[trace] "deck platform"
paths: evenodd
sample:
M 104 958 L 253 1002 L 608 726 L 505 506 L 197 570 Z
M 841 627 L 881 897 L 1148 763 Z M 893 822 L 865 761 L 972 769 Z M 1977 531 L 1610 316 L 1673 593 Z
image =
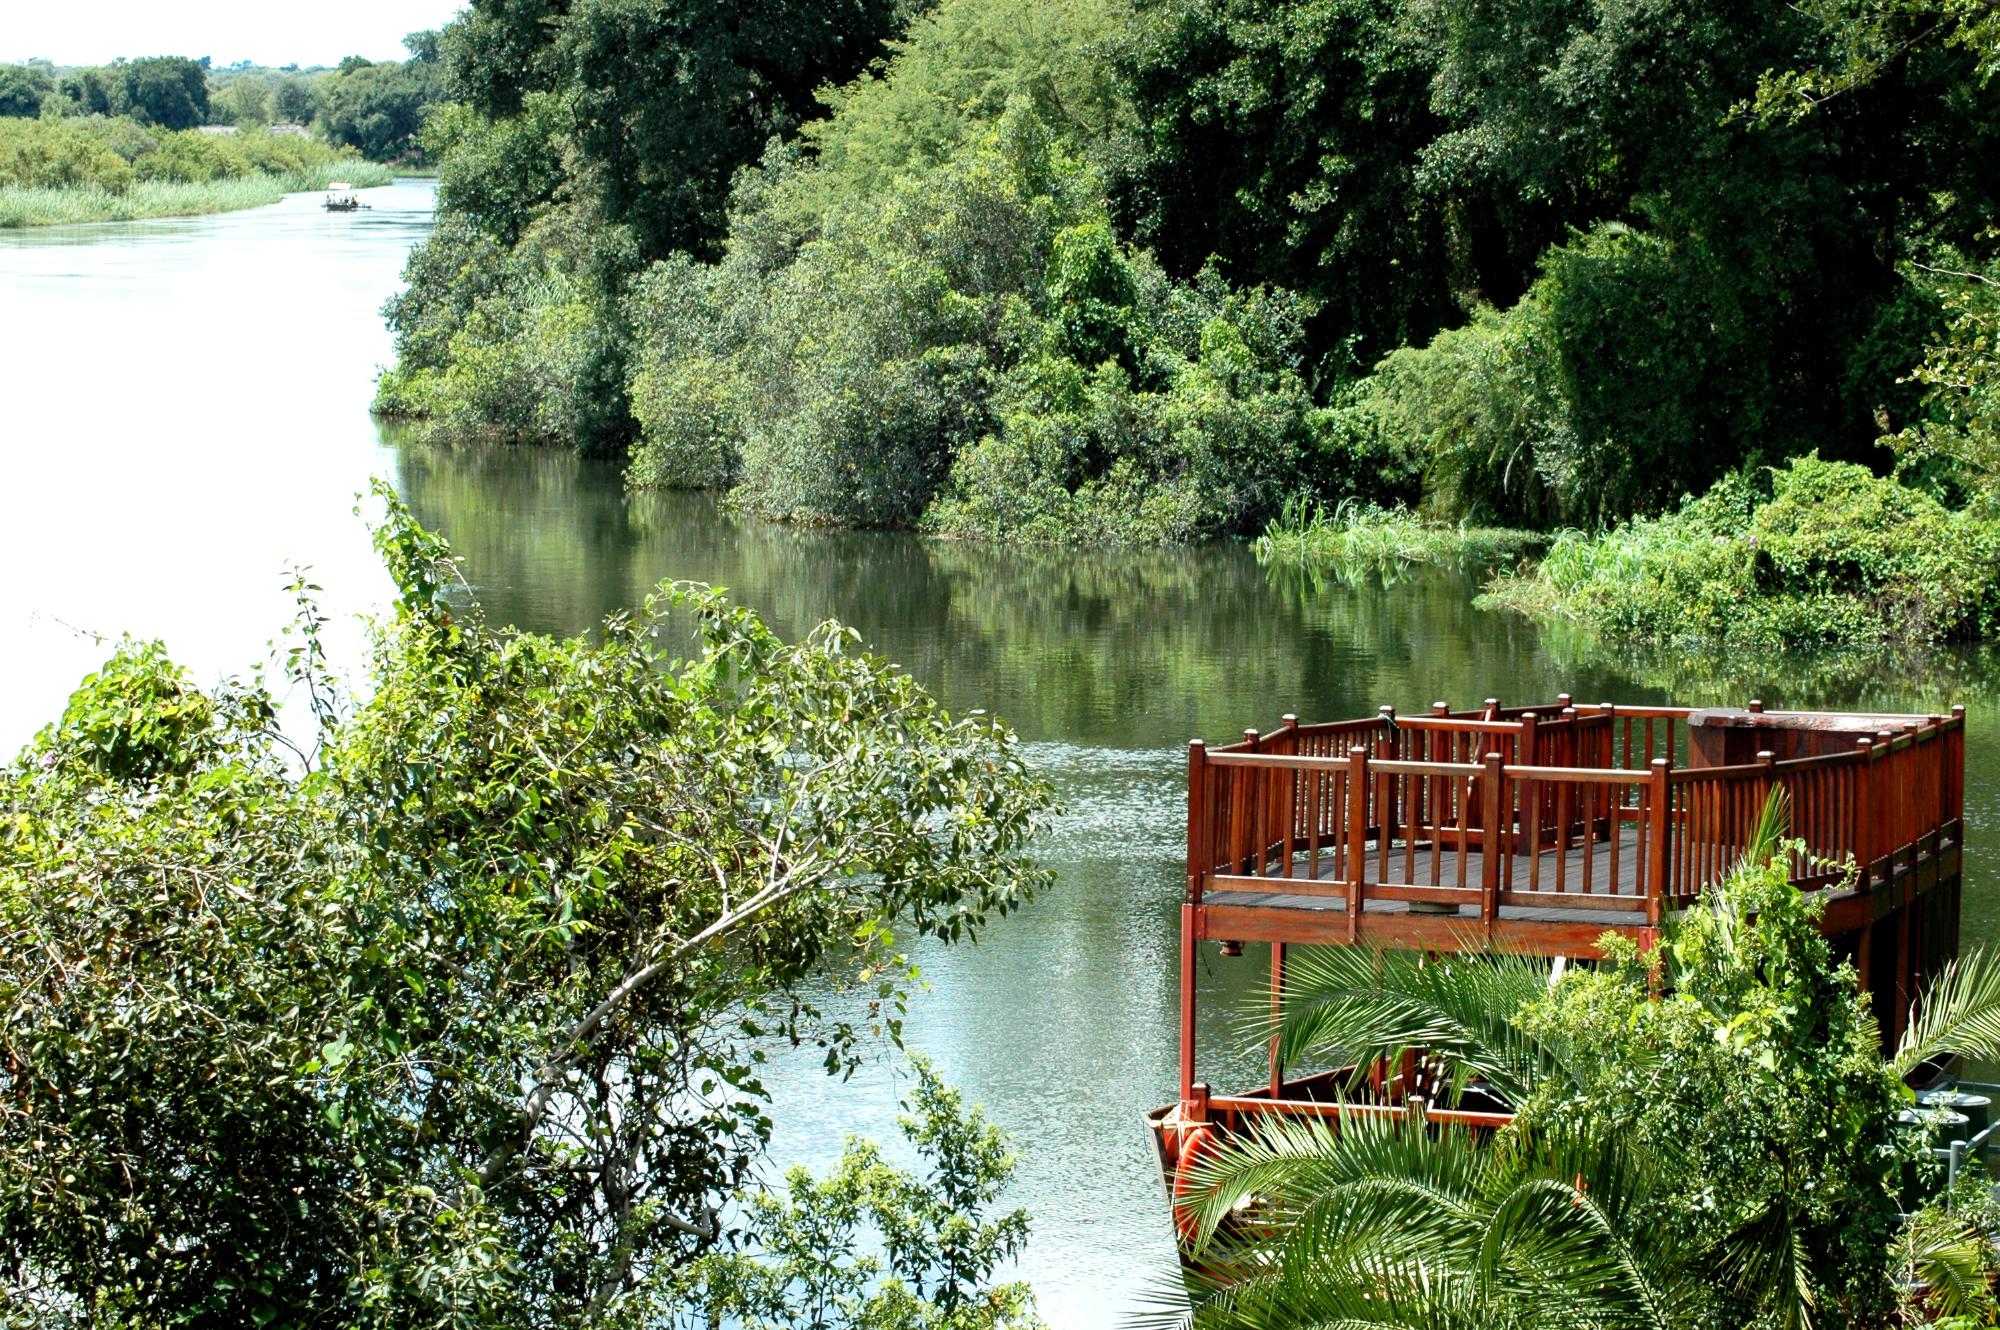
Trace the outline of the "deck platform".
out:
M 1441 702 L 1413 716 L 1382 707 L 1374 717 L 1305 726 L 1289 715 L 1277 729 L 1220 747 L 1190 744 L 1187 885 L 1183 907 L 1182 1098 L 1192 1094 L 1195 957 L 1206 943 L 1236 955 L 1245 943 L 1270 943 L 1274 986 L 1282 984 L 1283 948 L 1301 944 L 1459 951 L 1488 947 L 1548 956 L 1594 958 L 1607 931 L 1652 947 L 1666 922 L 1727 876 L 1752 840 L 1768 798 L 1781 790 L 1789 808 L 1793 883 L 1827 898 L 1820 925 L 1855 966 L 1889 1041 L 1897 1038 L 1920 986 L 1957 952 L 1963 792 L 1964 710 L 1938 715 L 1771 712 L 1754 702 L 1740 709 L 1576 704 L 1564 695 L 1548 706 L 1454 711 Z
M 1824 897 L 1820 926 L 1868 994 L 1886 1046 L 1897 1043 L 1922 988 L 1958 954 L 1965 716 L 1768 712 L 1756 701 L 1740 709 L 1575 704 L 1565 695 L 1549 706 L 1454 711 L 1442 702 L 1409 717 L 1384 706 L 1374 717 L 1307 726 L 1288 715 L 1278 729 L 1220 747 L 1190 744 L 1186 898 L 1182 901 L 1180 1099 L 1147 1119 L 1170 1195 L 1185 1144 L 1207 1128 L 1230 1132 L 1261 1116 L 1402 1114 L 1492 1131 L 1512 1116 L 1507 1104 L 1423 1106 L 1434 1094 L 1417 1051 L 1336 1077 L 1341 1087 L 1365 1073 L 1366 1093 L 1355 1103 L 1320 1070 L 1285 1066 L 1274 1035 L 1265 1086 L 1217 1095 L 1196 1077 L 1197 988 L 1203 947 L 1242 957 L 1248 943 L 1267 944 L 1272 1010 L 1284 1003 L 1288 947 L 1305 944 L 1448 952 L 1494 950 L 1586 960 L 1599 956 L 1607 932 L 1651 949 L 1675 914 L 1689 908 L 1740 864 L 1775 791 L 1789 809 L 1789 876 L 1796 888 Z

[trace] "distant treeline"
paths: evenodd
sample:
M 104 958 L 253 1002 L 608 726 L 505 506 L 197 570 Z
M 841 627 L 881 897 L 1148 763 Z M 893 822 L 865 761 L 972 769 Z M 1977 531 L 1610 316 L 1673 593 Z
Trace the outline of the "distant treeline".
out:
M 146 126 L 170 131 L 226 125 L 244 130 L 292 125 L 336 146 L 351 148 L 372 161 L 422 164 L 423 150 L 418 133 L 426 113 L 444 92 L 435 32 L 419 32 L 406 39 L 412 57 L 404 61 L 371 62 L 354 55 L 331 69 L 270 68 L 241 64 L 217 71 L 208 61 L 166 56 L 121 60 L 105 66 L 59 67 L 44 61 L 0 66 L 0 117 L 124 116 Z

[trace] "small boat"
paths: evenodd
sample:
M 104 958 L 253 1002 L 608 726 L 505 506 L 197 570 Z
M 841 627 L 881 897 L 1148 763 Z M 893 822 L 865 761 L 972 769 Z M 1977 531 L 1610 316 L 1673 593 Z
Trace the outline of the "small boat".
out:
M 353 185 L 345 182 L 331 182 L 323 204 L 326 211 L 333 212 L 349 212 L 361 210 L 370 207 L 360 201 Z

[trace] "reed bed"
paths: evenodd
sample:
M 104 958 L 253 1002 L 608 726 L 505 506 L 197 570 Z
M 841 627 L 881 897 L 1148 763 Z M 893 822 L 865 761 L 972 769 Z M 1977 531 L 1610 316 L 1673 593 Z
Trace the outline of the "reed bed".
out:
M 287 193 L 323 190 L 336 179 L 364 188 L 388 184 L 394 178 L 388 169 L 371 163 L 346 161 L 307 167 L 278 176 L 265 174 L 195 183 L 171 181 L 136 181 L 120 192 L 97 186 L 43 188 L 0 185 L 0 229 L 212 214 L 264 206 L 278 201 Z
M 1319 505 L 1296 501 L 1288 503 L 1252 546 L 1260 560 L 1350 571 L 1387 571 L 1410 565 L 1490 565 L 1515 559 L 1539 546 L 1546 538 L 1532 532 L 1437 522 L 1402 508 L 1390 508 L 1368 503 L 1343 502 L 1330 513 Z

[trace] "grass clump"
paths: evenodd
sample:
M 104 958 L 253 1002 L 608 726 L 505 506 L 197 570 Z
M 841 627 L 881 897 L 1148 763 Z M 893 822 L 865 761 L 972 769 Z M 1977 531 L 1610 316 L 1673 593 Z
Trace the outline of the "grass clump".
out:
M 1252 545 L 1260 562 L 1331 568 L 1340 571 L 1389 571 L 1415 564 L 1451 565 L 1480 564 L 1489 565 L 1515 559 L 1543 543 L 1547 538 L 1533 532 L 1447 523 L 1423 517 L 1404 507 L 1387 507 L 1370 502 L 1343 501 L 1329 513 L 1320 503 L 1295 498 L 1287 502 Z
M 1850 463 L 1828 462 L 1811 453 L 1757 477 L 1734 474 L 1665 517 L 1634 520 L 1596 536 L 1572 530 L 1557 536 L 1537 568 L 1496 578 L 1480 598 L 1481 606 L 1513 609 L 1540 619 L 1574 621 L 1604 639 L 1688 646 L 1805 648 L 1857 644 L 1948 641 L 1985 637 L 2000 625 L 2000 524 L 1971 512 L 1951 512 L 1932 497 Z
M 263 206 L 277 201 L 285 190 L 271 177 L 260 176 L 247 179 L 197 183 L 175 182 L 140 182 L 119 193 L 95 185 L 69 188 L 0 187 L 0 229 L 209 214 Z

